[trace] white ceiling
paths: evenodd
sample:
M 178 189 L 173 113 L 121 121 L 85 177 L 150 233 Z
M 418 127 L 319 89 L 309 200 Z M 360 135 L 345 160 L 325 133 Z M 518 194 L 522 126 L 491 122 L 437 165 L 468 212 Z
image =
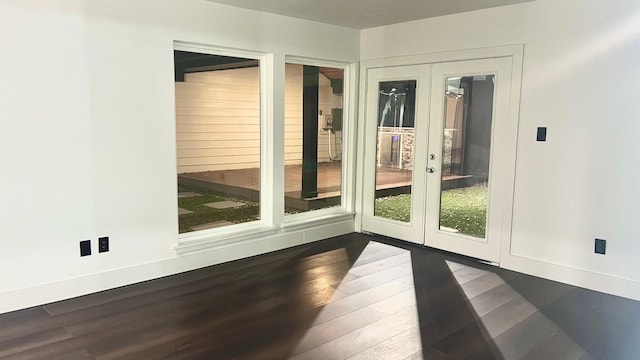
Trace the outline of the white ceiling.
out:
M 310 20 L 360 29 L 392 24 L 413 20 L 506 5 L 521 3 L 534 0 L 208 0 L 218 3 Z

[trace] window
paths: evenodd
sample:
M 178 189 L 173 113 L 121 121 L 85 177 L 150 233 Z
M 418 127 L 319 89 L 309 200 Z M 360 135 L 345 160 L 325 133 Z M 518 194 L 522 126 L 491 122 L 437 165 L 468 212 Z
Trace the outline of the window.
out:
M 175 78 L 178 198 L 179 233 L 183 233 L 220 227 L 259 220 L 260 216 L 261 113 L 260 78 L 260 62 L 255 59 L 174 50 Z
M 285 197 L 285 213 L 292 214 L 341 205 L 342 195 L 343 107 L 344 69 L 291 63 L 287 63 L 285 78 Z

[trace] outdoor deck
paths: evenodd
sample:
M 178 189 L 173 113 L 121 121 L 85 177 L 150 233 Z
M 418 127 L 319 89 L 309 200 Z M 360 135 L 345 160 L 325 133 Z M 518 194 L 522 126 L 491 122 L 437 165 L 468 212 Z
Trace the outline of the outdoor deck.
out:
M 301 196 L 301 178 L 302 169 L 301 165 L 295 165 L 285 166 L 285 203 L 287 207 L 304 210 L 321 208 L 332 205 L 338 205 L 340 201 L 341 173 L 341 162 L 319 163 L 317 183 L 318 187 L 318 196 L 313 198 L 305 198 Z M 211 171 L 181 174 L 177 176 L 180 185 L 200 187 L 252 201 L 259 201 L 259 168 L 248 168 L 246 169 Z M 411 189 L 412 171 L 389 168 L 379 168 L 376 183 L 376 197 L 388 196 L 409 193 Z M 469 177 L 457 176 L 452 176 L 445 179 L 450 185 L 445 188 L 458 187 L 452 184 Z

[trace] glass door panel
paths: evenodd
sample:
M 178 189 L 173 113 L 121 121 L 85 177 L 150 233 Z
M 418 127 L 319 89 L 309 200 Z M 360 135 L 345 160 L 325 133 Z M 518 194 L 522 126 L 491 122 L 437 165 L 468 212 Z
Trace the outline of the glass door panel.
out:
M 426 137 L 430 65 L 409 66 L 371 69 L 367 72 L 367 87 L 364 132 L 365 130 L 364 157 L 365 167 L 363 177 L 364 186 L 362 220 L 363 230 L 412 242 L 423 243 L 424 225 L 425 173 L 415 169 L 424 169 L 425 164 L 426 141 L 415 141 Z
M 431 102 L 430 113 L 431 122 L 428 133 L 429 144 L 426 189 L 426 220 L 425 245 L 485 260 L 498 262 L 500 258 L 504 189 L 508 188 L 505 163 L 508 156 L 506 131 L 509 127 L 509 102 L 511 78 L 511 58 L 494 58 L 434 64 L 432 68 Z
M 439 230 L 485 239 L 486 232 L 489 170 L 495 74 L 448 77 L 445 82 L 446 86 L 443 93 L 444 111 L 443 119 L 440 199 Z
M 415 119 L 415 100 L 416 80 L 403 80 L 401 81 L 383 81 L 378 83 L 378 115 L 376 119 L 377 130 L 376 139 L 377 144 L 376 148 L 375 195 L 374 216 L 381 217 L 403 222 L 410 222 L 411 217 L 412 187 L 412 177 L 414 165 L 414 151 L 413 146 L 415 135 L 414 129 Z

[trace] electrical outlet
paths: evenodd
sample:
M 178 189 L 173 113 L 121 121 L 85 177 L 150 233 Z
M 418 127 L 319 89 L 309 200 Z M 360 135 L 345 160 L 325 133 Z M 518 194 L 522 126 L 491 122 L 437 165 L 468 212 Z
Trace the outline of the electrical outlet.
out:
M 89 240 L 83 240 L 85 241 L 80 241 L 80 256 L 82 257 L 91 255 L 91 241 Z
M 606 252 L 606 240 L 600 239 L 595 239 L 595 253 L 604 255 Z
M 99 253 L 108 252 L 109 250 L 109 237 L 101 237 L 98 239 L 99 245 Z
M 547 133 L 547 128 L 545 127 L 538 127 L 537 130 L 537 135 L 536 139 L 538 142 L 542 142 L 546 141 Z

